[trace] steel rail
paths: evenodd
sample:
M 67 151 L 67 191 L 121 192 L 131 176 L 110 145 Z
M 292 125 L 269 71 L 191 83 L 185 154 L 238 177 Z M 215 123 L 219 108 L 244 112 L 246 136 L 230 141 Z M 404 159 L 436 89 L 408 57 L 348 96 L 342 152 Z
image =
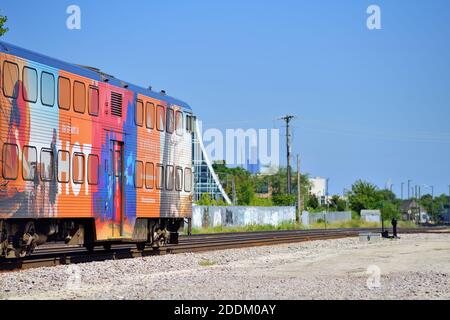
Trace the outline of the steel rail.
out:
M 235 233 L 201 234 L 190 236 L 180 236 L 179 244 L 167 246 L 157 250 L 149 247 L 142 251 L 137 250 L 133 244 L 122 244 L 113 246 L 110 251 L 98 246 L 92 253 L 81 247 L 46 245 L 36 250 L 31 256 L 20 259 L 6 259 L 0 260 L 0 271 L 6 271 L 71 264 L 76 263 L 111 260 L 169 254 L 218 250 L 256 246 L 273 245 L 277 244 L 341 238 L 358 236 L 362 232 L 379 232 L 380 228 L 367 228 L 361 229 L 354 228 L 350 229 L 326 229 L 304 230 L 264 231 Z M 414 233 L 435 233 L 450 232 L 446 228 L 412 228 L 399 230 L 399 234 Z

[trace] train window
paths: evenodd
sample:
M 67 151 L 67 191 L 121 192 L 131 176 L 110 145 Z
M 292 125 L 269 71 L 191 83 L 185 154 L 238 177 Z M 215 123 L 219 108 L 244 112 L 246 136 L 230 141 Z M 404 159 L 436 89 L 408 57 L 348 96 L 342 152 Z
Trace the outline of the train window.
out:
M 74 111 L 80 113 L 84 113 L 86 108 L 86 93 L 85 84 L 81 82 L 77 81 L 74 81 L 73 95 L 73 99 Z
M 145 168 L 145 180 L 146 188 L 148 189 L 152 189 L 154 188 L 155 180 L 154 168 L 154 164 L 150 162 L 147 162 Z
M 89 101 L 88 99 L 89 104 L 88 106 L 89 110 L 88 110 L 90 115 L 94 116 L 98 116 L 99 112 L 99 92 L 98 88 L 93 87 L 89 87 Z
M 177 167 L 176 170 L 175 181 L 175 185 L 176 191 L 182 191 L 183 185 L 183 169 L 181 167 Z
M 191 125 L 190 123 L 191 132 L 194 132 L 196 124 L 196 118 L 195 116 L 191 116 L 190 119 Z
M 18 94 L 19 69 L 18 65 L 14 63 L 8 62 L 10 61 L 5 61 L 3 64 L 3 92 L 6 97 L 13 98 L 17 98 Z
M 90 154 L 88 157 L 88 184 L 93 185 L 97 185 L 98 183 L 99 169 L 99 159 L 97 155 Z
M 22 175 L 24 180 L 28 181 L 32 181 L 34 180 L 36 176 L 37 158 L 37 151 L 35 147 L 25 146 L 24 147 L 22 153 L 23 158 L 22 163 Z
M 84 154 L 80 153 L 74 153 L 73 157 L 72 172 L 72 178 L 74 183 L 78 184 L 82 184 L 84 181 L 85 171 L 85 167 Z
M 50 149 L 41 149 L 40 160 L 40 172 L 41 180 L 46 181 L 52 181 L 53 179 L 54 162 L 54 158 L 53 151 Z
M 19 157 L 18 146 L 15 144 L 4 143 L 3 148 L 3 168 L 2 170 L 3 178 L 9 180 L 15 180 L 18 175 L 19 161 Z
M 166 168 L 166 189 L 170 191 L 173 190 L 174 186 L 174 166 L 170 165 L 167 165 Z
M 192 132 L 192 131 L 191 124 L 192 126 L 191 119 L 192 117 L 190 115 L 186 115 L 186 131 L 188 132 Z
M 190 168 L 185 168 L 184 173 L 184 186 L 185 192 L 191 192 L 192 190 L 192 169 Z
M 158 164 L 156 168 L 156 182 L 157 180 L 156 188 L 159 189 L 163 189 L 164 185 L 164 167 L 162 164 Z
M 71 86 L 70 81 L 68 78 L 60 77 L 58 79 L 58 104 L 60 109 L 68 110 L 70 109 L 71 97 Z
M 143 102 L 139 100 L 136 103 L 135 121 L 136 125 L 139 126 L 143 126 L 144 108 Z
M 157 107 L 157 115 L 156 113 L 157 119 L 157 130 L 160 131 L 164 131 L 165 129 L 165 116 L 164 107 L 159 105 Z
M 58 182 L 63 183 L 68 183 L 70 179 L 70 153 L 67 151 L 60 150 L 58 151 L 57 164 L 57 171 L 58 169 L 57 178 Z
M 142 188 L 143 186 L 143 174 L 144 170 L 143 163 L 142 161 L 136 161 L 135 164 L 135 187 L 138 188 Z
M 147 102 L 146 105 L 146 127 L 150 129 L 152 129 L 154 128 L 155 118 L 155 106 L 153 103 Z
M 41 101 L 43 105 L 52 107 L 54 105 L 55 99 L 55 84 L 54 75 L 46 72 L 42 72 L 41 75 Z
M 183 133 L 183 116 L 182 112 L 178 111 L 176 113 L 176 133 L 181 136 Z
M 167 122 L 166 127 L 167 133 L 172 133 L 174 132 L 175 124 L 174 114 L 174 110 L 170 108 L 168 108 L 167 111 Z
M 24 67 L 23 70 L 23 96 L 24 100 L 30 102 L 34 103 L 37 101 L 38 79 L 37 72 L 34 68 Z

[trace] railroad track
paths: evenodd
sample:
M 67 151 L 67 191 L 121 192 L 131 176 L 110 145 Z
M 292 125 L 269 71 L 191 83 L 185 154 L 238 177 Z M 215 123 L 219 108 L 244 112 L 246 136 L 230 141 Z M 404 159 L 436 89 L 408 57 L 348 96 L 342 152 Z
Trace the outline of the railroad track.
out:
M 109 251 L 98 246 L 92 253 L 81 247 L 58 245 L 46 245 L 39 248 L 30 256 L 22 259 L 0 260 L 0 271 L 20 270 L 38 267 L 46 267 L 79 263 L 141 257 L 156 255 L 181 253 L 186 252 L 197 252 L 224 249 L 281 244 L 317 240 L 333 239 L 358 236 L 362 232 L 380 232 L 380 228 L 346 229 L 271 231 L 236 233 L 200 234 L 189 236 L 180 236 L 178 245 L 169 245 L 158 250 L 149 247 L 142 251 L 137 250 L 133 244 L 122 244 L 113 246 Z M 435 233 L 450 232 L 445 228 L 414 228 L 412 229 L 400 229 L 398 234 L 413 233 Z

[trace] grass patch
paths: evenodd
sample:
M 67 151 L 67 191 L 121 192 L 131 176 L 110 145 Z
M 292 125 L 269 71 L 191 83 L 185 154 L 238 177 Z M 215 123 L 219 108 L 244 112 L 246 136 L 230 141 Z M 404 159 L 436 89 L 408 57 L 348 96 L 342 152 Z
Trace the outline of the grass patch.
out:
M 243 232 L 271 231 L 288 230 L 303 230 L 318 229 L 353 228 L 381 228 L 381 223 L 367 222 L 357 219 L 353 219 L 349 221 L 330 223 L 319 222 L 306 227 L 300 223 L 290 222 L 284 222 L 277 226 L 267 225 L 258 225 L 234 226 L 235 227 L 227 226 L 220 226 L 204 228 L 192 228 L 192 234 L 207 234 L 220 233 Z M 416 228 L 417 226 L 412 221 L 398 221 L 398 228 Z M 390 221 L 385 221 L 383 225 L 388 228 L 392 226 Z
M 216 264 L 216 262 L 208 259 L 203 259 L 199 261 L 198 264 L 203 267 L 207 267 L 212 266 Z
M 321 222 L 312 224 L 306 229 L 323 229 L 328 228 L 326 229 L 345 228 L 374 228 L 381 227 L 381 224 L 374 222 L 370 222 L 362 221 L 358 219 L 352 219 L 354 220 L 329 223 L 325 224 L 325 222 Z
M 398 223 L 397 227 L 400 228 L 417 228 L 420 226 L 416 225 L 413 221 L 398 221 Z M 385 226 L 391 226 L 390 220 L 389 222 L 385 222 Z
M 255 224 L 243 226 L 220 226 L 204 228 L 192 228 L 192 234 L 226 233 L 237 232 L 246 232 L 265 231 L 288 230 L 300 230 L 305 228 L 300 224 L 289 222 L 284 222 L 277 226 L 267 225 L 255 225 Z

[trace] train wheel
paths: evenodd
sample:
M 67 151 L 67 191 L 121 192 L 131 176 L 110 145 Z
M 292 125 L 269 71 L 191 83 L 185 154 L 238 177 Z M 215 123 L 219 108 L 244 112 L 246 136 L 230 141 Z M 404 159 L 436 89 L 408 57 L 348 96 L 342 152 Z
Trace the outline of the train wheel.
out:
M 164 247 L 166 244 L 166 238 L 162 237 L 160 237 L 158 241 L 158 247 Z
M 16 237 L 18 237 L 16 244 L 14 246 L 14 253 L 16 258 L 22 258 L 31 255 L 37 245 L 37 241 L 40 239 L 35 230 L 34 222 L 28 222 L 23 230 L 23 233 L 16 234 Z
M 21 249 L 15 249 L 15 252 L 14 253 L 16 258 L 23 258 L 27 256 L 28 254 L 27 250 Z
M 104 250 L 109 251 L 110 251 L 112 246 L 111 243 L 108 243 L 103 245 Z

